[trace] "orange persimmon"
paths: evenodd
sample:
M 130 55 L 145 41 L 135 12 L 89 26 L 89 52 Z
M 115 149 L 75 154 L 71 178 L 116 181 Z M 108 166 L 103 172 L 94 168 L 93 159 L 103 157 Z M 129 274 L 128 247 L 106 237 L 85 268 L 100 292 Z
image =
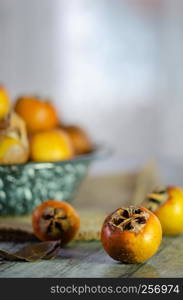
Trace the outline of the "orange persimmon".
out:
M 88 153 L 92 151 L 93 147 L 91 143 L 90 139 L 87 134 L 81 127 L 73 125 L 68 125 L 70 126 L 64 126 L 63 128 L 68 134 L 69 135 L 74 147 L 76 155 L 78 155 Z
M 69 137 L 63 130 L 59 129 L 54 129 L 52 130 L 40 132 L 33 134 L 30 140 L 30 156 L 33 161 L 41 162 L 56 161 L 64 160 L 69 159 L 73 157 L 74 153 L 73 147 Z
M 102 229 L 101 234 L 101 238 L 103 246 L 105 250 L 113 259 L 126 263 L 140 263 L 145 261 L 155 254 L 158 249 L 161 242 L 162 236 L 162 231 L 160 222 L 156 216 L 151 212 L 145 208 L 141 207 L 130 206 L 128 207 L 123 207 L 119 208 L 109 215 L 105 220 Z
M 32 214 L 32 224 L 34 232 L 37 238 L 43 241 L 50 240 L 61 240 L 61 244 L 66 244 L 74 238 L 79 229 L 80 225 L 80 220 L 79 216 L 74 208 L 68 203 L 54 200 L 49 200 L 42 203 L 40 206 L 36 207 Z
M 58 115 L 57 114 L 56 110 L 52 104 L 50 102 L 41 100 L 41 99 L 32 96 L 24 96 L 19 98 L 16 102 L 15 107 L 15 111 L 23 118 L 26 123 L 28 132 L 32 133 L 45 130 L 49 130 L 55 128 L 56 128 L 59 123 Z

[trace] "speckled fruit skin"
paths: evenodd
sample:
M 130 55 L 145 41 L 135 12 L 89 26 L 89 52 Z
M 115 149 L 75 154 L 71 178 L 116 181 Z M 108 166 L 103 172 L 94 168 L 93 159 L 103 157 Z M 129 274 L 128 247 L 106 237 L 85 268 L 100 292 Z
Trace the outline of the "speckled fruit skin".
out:
M 175 186 L 169 186 L 167 189 L 169 197 L 167 201 L 162 205 L 154 212 L 159 219 L 162 226 L 163 234 L 166 235 L 175 235 L 179 234 L 183 232 L 183 189 Z
M 127 230 L 123 231 L 120 228 L 116 227 L 109 223 L 114 212 L 109 215 L 105 220 L 102 228 L 101 235 L 101 240 L 104 248 L 107 253 L 115 260 L 125 263 L 141 263 L 147 260 L 154 255 L 157 251 L 160 245 L 162 238 L 162 230 L 160 222 L 156 216 L 151 212 L 143 207 L 139 207 L 144 211 L 148 212 L 150 215 L 145 226 L 144 226 L 140 232 L 136 233 Z

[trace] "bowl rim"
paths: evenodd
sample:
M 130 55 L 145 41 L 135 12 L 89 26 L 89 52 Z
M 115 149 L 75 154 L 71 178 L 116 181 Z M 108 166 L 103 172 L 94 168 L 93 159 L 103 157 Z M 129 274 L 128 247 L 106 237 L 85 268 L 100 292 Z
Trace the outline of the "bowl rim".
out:
M 73 157 L 73 158 L 60 161 L 49 161 L 39 162 L 29 161 L 25 163 L 13 164 L 0 164 L 0 167 L 15 167 L 22 168 L 26 166 L 34 166 L 43 165 L 41 166 L 48 165 L 64 165 L 70 163 L 78 162 L 83 161 L 87 161 L 93 160 L 104 159 L 108 156 L 111 155 L 112 151 L 109 147 L 102 146 L 97 144 L 98 145 L 95 145 L 92 151 L 88 153 L 83 154 Z

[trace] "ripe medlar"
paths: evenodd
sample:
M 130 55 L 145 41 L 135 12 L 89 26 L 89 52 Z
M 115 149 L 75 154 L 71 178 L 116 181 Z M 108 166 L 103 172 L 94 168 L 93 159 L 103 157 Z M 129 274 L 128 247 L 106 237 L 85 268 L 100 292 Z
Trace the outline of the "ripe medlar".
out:
M 32 216 L 32 224 L 35 235 L 41 240 L 45 241 L 48 240 L 61 240 L 62 245 L 67 243 L 73 239 L 78 231 L 80 226 L 80 219 L 75 209 L 68 203 L 54 200 L 49 200 L 44 202 L 33 211 Z
M 175 235 L 179 234 L 183 232 L 183 189 L 175 186 L 169 186 L 167 187 L 155 189 L 152 193 L 148 194 L 146 199 L 143 204 L 144 206 L 150 210 L 158 217 L 160 221 L 162 226 L 163 234 L 168 235 Z
M 123 207 L 119 208 L 113 212 L 106 218 L 102 227 L 101 235 L 101 239 L 103 246 L 105 250 L 113 259 L 126 263 L 140 263 L 145 261 L 155 254 L 158 249 L 161 242 L 162 236 L 162 232 L 161 225 L 157 217 L 151 212 L 145 208 L 141 207 L 130 206 L 128 207 Z

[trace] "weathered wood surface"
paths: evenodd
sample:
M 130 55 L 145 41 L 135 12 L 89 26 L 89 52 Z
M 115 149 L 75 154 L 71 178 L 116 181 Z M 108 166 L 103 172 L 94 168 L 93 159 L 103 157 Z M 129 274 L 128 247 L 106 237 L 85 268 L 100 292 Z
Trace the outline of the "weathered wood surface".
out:
M 78 277 L 82 278 L 91 277 L 176 277 L 183 277 L 183 235 L 176 237 L 169 237 L 164 239 L 158 253 L 147 262 L 143 264 L 137 264 L 133 265 L 121 264 L 111 259 L 104 251 L 100 242 L 95 241 L 89 242 L 75 242 L 60 251 L 60 255 L 56 259 L 48 261 L 42 261 L 33 263 L 0 261 L 0 278 L 32 277 L 36 278 L 48 277 L 59 278 Z M 112 207 L 117 208 L 119 203 L 140 203 L 144 197 L 145 193 L 155 184 L 155 179 L 151 167 L 148 166 L 140 172 L 140 175 L 136 176 L 127 176 L 117 176 L 107 178 L 107 183 L 105 178 L 99 183 L 97 179 L 90 180 L 84 184 L 83 188 L 76 199 L 77 207 L 87 208 L 89 210 L 97 206 L 98 209 L 103 207 L 105 202 L 105 207 L 112 211 Z M 0 242 L 0 248 L 14 252 L 24 245 L 7 242 Z M 100 192 L 98 192 L 98 185 L 100 185 Z M 89 199 L 84 195 L 91 195 Z
M 100 242 L 76 242 L 71 244 L 64 249 L 61 249 L 59 257 L 53 260 L 36 262 L 34 263 L 16 262 L 0 261 L 0 278 L 19 277 L 31 277 L 35 278 L 42 277 L 57 277 L 61 278 L 76 277 L 121 277 L 183 277 L 183 235 L 182 236 L 164 238 L 161 246 L 157 254 L 147 262 L 143 264 L 137 264 L 133 265 L 121 264 L 108 257 L 102 248 Z M 22 246 L 21 244 L 5 243 L 0 242 L 0 248 L 14 251 Z

